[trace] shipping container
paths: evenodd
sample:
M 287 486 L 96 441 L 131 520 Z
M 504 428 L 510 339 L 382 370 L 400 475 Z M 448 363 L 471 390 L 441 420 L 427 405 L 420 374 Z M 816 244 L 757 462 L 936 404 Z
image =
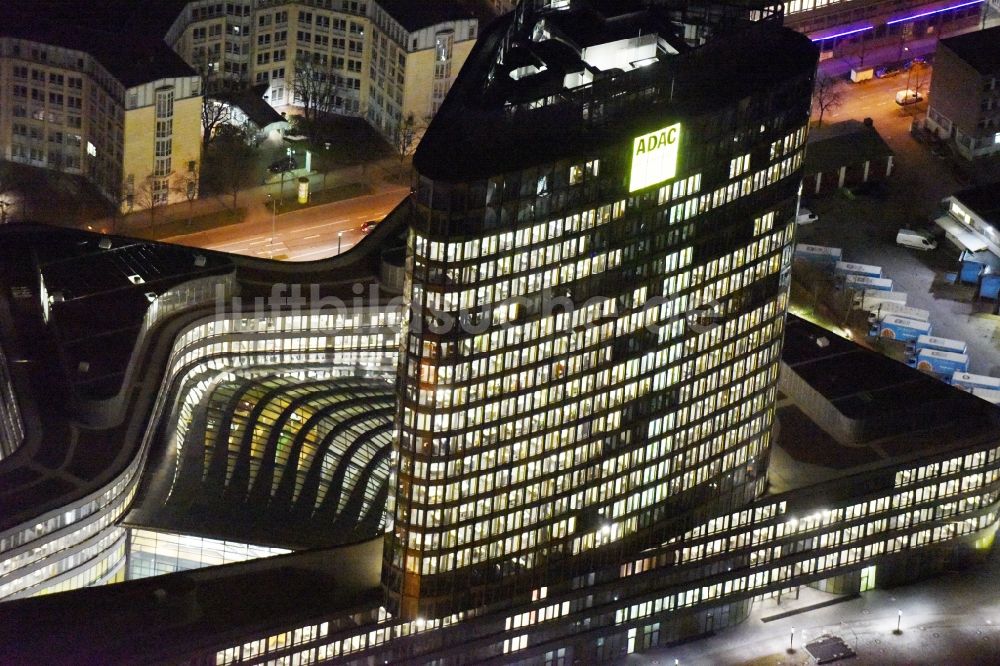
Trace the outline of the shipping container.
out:
M 847 275 L 845 278 L 845 284 L 847 288 L 857 291 L 862 291 L 866 292 L 873 291 L 883 291 L 892 292 L 892 280 L 887 278 L 875 278 L 857 275 Z
M 847 262 L 837 261 L 835 265 L 835 273 L 842 275 L 858 275 L 875 278 L 882 278 L 882 268 L 878 266 Z
M 907 294 L 904 292 L 894 291 L 890 292 L 880 291 L 869 291 L 862 293 L 855 294 L 854 307 L 869 311 L 873 311 L 879 304 L 888 302 L 895 303 L 899 305 L 905 305 L 907 301 Z
M 891 302 L 880 302 L 871 311 L 871 317 L 870 321 L 881 321 L 888 316 L 897 316 L 925 321 L 929 320 L 929 311 L 923 309 L 906 306 Z
M 974 395 L 994 404 L 1000 404 L 1000 390 L 980 388 L 972 388 L 970 392 Z
M 979 389 L 996 390 L 1000 390 L 1000 379 L 993 377 L 973 374 L 965 372 L 957 372 L 953 374 L 951 384 L 957 387 L 968 391 L 974 388 Z
M 918 352 L 923 349 L 928 349 L 961 354 L 967 354 L 967 344 L 963 341 L 944 338 L 926 335 L 920 335 L 916 341 L 914 350 Z
M 795 247 L 794 256 L 800 258 L 812 261 L 817 261 L 833 263 L 840 261 L 842 256 L 842 250 L 838 248 L 798 243 Z
M 950 379 L 957 372 L 967 372 L 968 368 L 969 358 L 966 354 L 943 351 L 932 349 L 922 349 L 916 355 L 916 368 L 923 372 L 930 373 L 943 378 Z
M 905 342 L 915 341 L 921 335 L 929 335 L 931 332 L 931 327 L 928 322 L 915 319 L 906 318 L 893 315 L 885 318 L 875 327 L 878 336 L 889 339 L 893 339 Z

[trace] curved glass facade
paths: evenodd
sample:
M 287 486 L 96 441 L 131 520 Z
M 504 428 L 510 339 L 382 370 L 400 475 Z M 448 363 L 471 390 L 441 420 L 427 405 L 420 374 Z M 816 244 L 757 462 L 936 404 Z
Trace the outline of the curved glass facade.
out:
M 558 157 L 513 170 L 504 156 L 517 154 L 518 125 L 549 126 L 564 102 L 547 97 L 509 121 L 510 144 L 486 162 L 493 174 L 470 181 L 420 174 L 408 252 L 408 327 L 403 341 L 394 529 L 385 553 L 390 603 L 406 617 L 438 617 L 539 587 L 570 560 L 595 564 L 682 531 L 700 513 L 733 510 L 761 494 L 772 421 L 812 74 L 807 58 L 794 75 L 708 106 L 705 91 L 679 84 L 671 98 L 604 99 L 595 85 L 572 91 L 576 122 L 549 128 L 562 139 Z M 521 12 L 506 35 L 508 53 L 546 45 L 556 14 Z M 654 51 L 652 65 L 613 77 L 614 87 L 655 81 L 684 81 L 685 56 Z

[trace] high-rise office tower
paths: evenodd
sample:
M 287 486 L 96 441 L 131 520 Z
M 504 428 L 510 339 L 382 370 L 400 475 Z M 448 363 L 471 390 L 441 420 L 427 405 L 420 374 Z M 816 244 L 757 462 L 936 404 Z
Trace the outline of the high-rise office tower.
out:
M 539 0 L 523 3 L 482 37 L 415 157 L 418 176 L 409 241 L 406 288 L 410 316 L 402 344 L 396 445 L 393 458 L 394 524 L 386 546 L 383 578 L 390 608 L 405 618 L 435 618 L 494 603 L 614 563 L 684 531 L 699 520 L 736 509 L 763 493 L 788 288 L 797 198 L 817 53 L 806 38 L 782 28 L 779 4 Z

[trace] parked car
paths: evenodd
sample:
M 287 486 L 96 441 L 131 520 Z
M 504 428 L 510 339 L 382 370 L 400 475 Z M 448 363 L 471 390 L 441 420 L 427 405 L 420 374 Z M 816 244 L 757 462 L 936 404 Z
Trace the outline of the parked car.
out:
M 297 166 L 295 159 L 289 156 L 286 156 L 274 162 L 268 166 L 268 171 L 275 174 L 294 170 Z
M 801 225 L 814 223 L 818 220 L 818 216 L 807 208 L 800 207 L 796 219 L 796 223 Z
M 924 99 L 920 93 L 911 89 L 906 90 L 900 90 L 896 92 L 895 99 L 896 104 L 903 106 L 919 103 Z
M 897 234 L 896 239 L 896 243 L 904 247 L 925 250 L 934 250 L 937 246 L 937 241 L 928 233 L 922 230 L 900 229 Z
M 360 230 L 363 234 L 368 234 L 375 229 L 379 222 L 376 220 L 370 220 L 361 225 Z
M 900 67 L 894 66 L 886 66 L 875 69 L 875 78 L 887 78 L 898 75 L 901 71 Z

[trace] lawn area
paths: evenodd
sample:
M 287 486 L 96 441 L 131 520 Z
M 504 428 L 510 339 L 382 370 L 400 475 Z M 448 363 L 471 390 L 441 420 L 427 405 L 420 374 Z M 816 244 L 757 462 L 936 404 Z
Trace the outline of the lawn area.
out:
M 310 193 L 310 198 L 307 204 L 299 204 L 296 196 L 290 195 L 281 200 L 277 211 L 278 215 L 319 205 L 327 204 L 373 193 L 373 188 L 369 185 L 361 183 L 349 183 Z M 270 203 L 264 204 L 270 209 Z
M 129 229 L 128 235 L 149 240 L 160 240 L 165 238 L 209 230 L 242 222 L 246 215 L 246 208 L 239 208 L 235 211 L 222 210 L 211 213 L 193 217 L 189 223 L 187 219 L 174 220 L 156 224 L 150 227 Z
M 327 161 L 331 169 L 371 162 L 394 154 L 393 148 L 374 128 L 361 118 L 353 117 L 331 116 L 315 122 L 315 128 L 307 127 L 304 121 L 299 120 L 296 132 L 315 137 L 310 146 L 317 162 Z

